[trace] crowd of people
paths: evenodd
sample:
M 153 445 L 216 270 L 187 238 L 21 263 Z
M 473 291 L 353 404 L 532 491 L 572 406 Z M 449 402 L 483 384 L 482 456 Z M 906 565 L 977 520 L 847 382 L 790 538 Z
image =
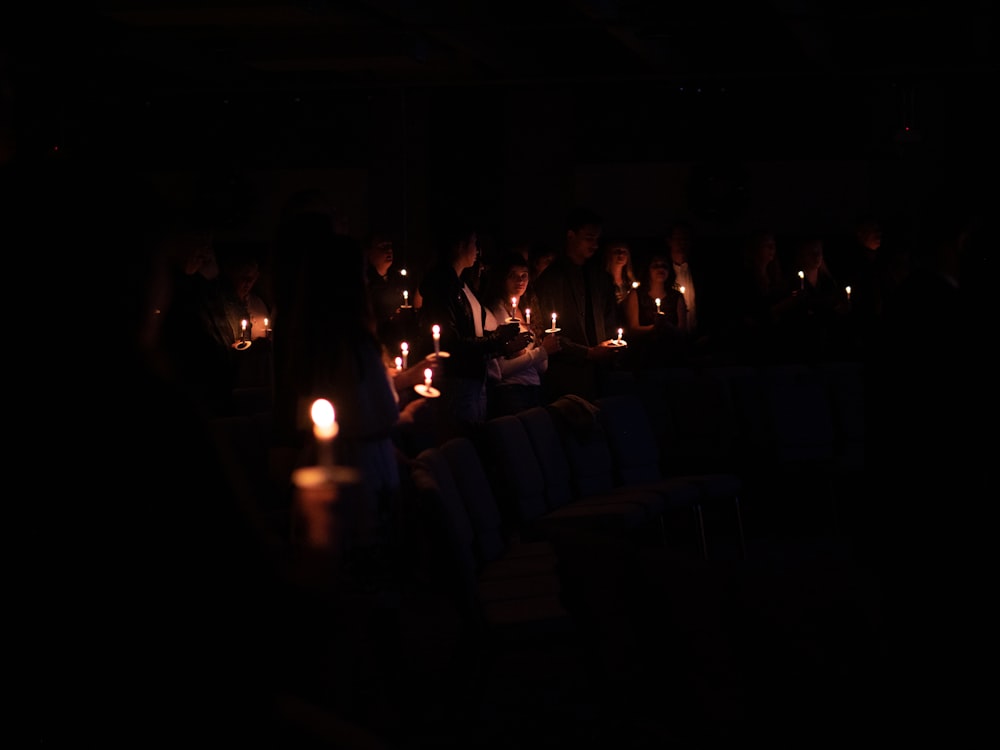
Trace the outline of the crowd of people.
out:
M 76 483 L 111 488 L 114 498 L 92 510 L 111 540 L 95 597 L 118 617 L 127 609 L 132 639 L 150 639 L 161 626 L 170 630 L 171 647 L 144 666 L 157 670 L 157 691 L 128 698 L 132 726 L 170 716 L 165 686 L 208 668 L 228 696 L 222 703 L 206 679 L 184 698 L 199 707 L 172 730 L 181 734 L 207 715 L 219 733 L 240 722 L 245 735 L 294 730 L 311 737 L 344 731 L 336 717 L 310 713 L 309 695 L 326 695 L 321 660 L 304 652 L 337 630 L 357 625 L 318 601 L 300 557 L 289 555 L 282 528 L 269 525 L 235 476 L 241 463 L 211 439 L 213 423 L 267 412 L 269 469 L 281 502 L 294 503 L 293 471 L 317 461 L 308 405 L 320 397 L 334 402 L 338 422 L 337 461 L 360 471 L 334 579 L 357 591 L 375 590 L 405 571 L 407 509 L 403 489 L 407 464 L 419 451 L 457 435 L 473 435 L 487 419 L 543 405 L 569 393 L 594 400 L 614 373 L 666 366 L 860 359 L 880 367 L 882 393 L 908 377 L 927 384 L 932 375 L 956 394 L 962 387 L 949 363 L 968 363 L 981 318 L 983 247 L 972 212 L 939 214 L 912 248 L 893 237 L 886 253 L 877 219 L 863 216 L 848 243 L 816 235 L 785 240 L 768 228 L 734 241 L 730 252 L 713 253 L 691 224 L 677 222 L 661 241 L 604 236 L 604 217 L 585 207 L 571 212 L 560 229 L 561 247 L 483 245 L 484 228 L 468 221 L 446 222 L 424 269 L 401 274 L 387 233 L 357 239 L 341 233 L 334 216 L 309 201 L 290 201 L 271 239 L 253 246 L 217 241 L 211 215 L 177 210 L 125 174 L 110 190 L 87 194 L 93 164 L 20 173 L 16 164 L 5 173 L 8 204 L 21 209 L 16 226 L 35 229 L 38 242 L 59 252 L 80 246 L 80 235 L 99 241 L 105 263 L 74 254 L 62 256 L 63 300 L 83 289 L 96 334 L 64 343 L 54 373 L 77 367 Z M 105 630 L 95 640 L 116 656 L 101 666 L 123 684 L 151 682 Z M 900 397 L 888 399 L 885 414 L 901 418 L 910 406 Z M 78 643 L 70 658 L 87 662 L 95 647 Z M 413 388 L 430 382 L 440 395 L 430 399 Z M 119 536 L 111 530 L 129 516 L 137 522 Z M 954 428 L 950 411 L 928 423 Z M 261 644 L 296 643 L 279 654 Z M 140 568 L 148 573 L 136 584 L 128 571 Z M 918 456 L 917 435 L 905 435 Z M 920 370 L 929 350 L 933 366 Z M 58 210 L 59 222 L 41 220 Z

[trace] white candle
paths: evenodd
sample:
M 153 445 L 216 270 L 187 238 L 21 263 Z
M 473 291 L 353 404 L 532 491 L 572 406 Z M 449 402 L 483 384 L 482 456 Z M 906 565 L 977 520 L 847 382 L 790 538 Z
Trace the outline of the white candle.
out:
M 325 399 L 318 399 L 313 402 L 311 409 L 311 415 L 314 425 L 313 429 L 317 444 L 317 454 L 318 464 L 325 467 L 333 467 L 333 452 L 332 443 L 339 430 L 335 417 L 335 412 L 331 403 Z
M 264 324 L 265 330 L 269 330 L 269 320 L 266 316 L 264 319 Z
M 847 300 L 850 301 L 851 291 L 851 287 L 846 285 L 845 289 Z
M 406 307 L 408 306 L 408 291 L 404 289 L 403 294 L 403 306 Z
M 556 327 L 557 313 L 553 312 L 551 317 L 552 323 L 552 330 L 554 331 Z
M 660 312 L 661 300 L 660 298 L 655 298 L 655 304 L 657 309 L 657 313 L 659 313 Z
M 402 358 L 400 357 L 396 357 L 395 360 L 395 364 L 397 372 L 402 370 Z
M 527 325 L 530 325 L 530 318 L 531 312 L 530 308 L 526 308 L 525 311 L 525 321 Z
M 432 369 L 428 368 L 424 370 L 424 382 L 425 388 L 430 389 L 432 382 Z
M 619 345 L 622 341 L 623 333 L 623 328 L 618 328 L 618 341 Z
M 800 279 L 800 290 L 804 290 L 804 279 L 805 275 L 803 271 L 799 270 L 798 275 Z
M 241 319 L 241 336 L 240 340 L 245 342 L 246 338 L 246 334 L 248 322 L 246 319 Z
M 512 319 L 517 317 L 516 312 L 517 314 L 517 309 L 518 297 L 511 297 L 511 310 L 512 308 L 511 317 Z
M 402 362 L 402 366 L 404 369 L 407 367 L 408 351 L 408 342 L 401 342 L 401 352 L 402 356 L 401 358 Z
M 440 354 L 440 326 L 435 324 L 432 328 L 432 335 L 434 346 L 434 351 L 435 355 Z

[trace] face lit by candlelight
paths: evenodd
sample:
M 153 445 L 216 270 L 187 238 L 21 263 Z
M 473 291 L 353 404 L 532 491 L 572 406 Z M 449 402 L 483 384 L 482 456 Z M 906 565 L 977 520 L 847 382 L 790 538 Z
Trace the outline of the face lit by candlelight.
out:
M 529 274 L 527 265 L 522 266 L 515 266 L 510 269 L 505 279 L 505 291 L 507 299 L 516 297 L 519 300 L 525 294 L 529 280 Z

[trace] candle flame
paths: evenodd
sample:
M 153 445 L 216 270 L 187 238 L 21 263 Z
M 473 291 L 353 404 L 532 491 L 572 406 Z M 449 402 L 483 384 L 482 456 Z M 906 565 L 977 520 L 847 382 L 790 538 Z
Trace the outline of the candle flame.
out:
M 800 279 L 804 279 L 804 272 L 800 270 L 798 273 L 798 276 Z
M 319 439 L 332 439 L 336 435 L 338 428 L 335 419 L 335 411 L 331 402 L 325 399 L 316 399 L 311 406 L 311 415 L 314 425 L 314 434 Z
M 680 286 L 679 288 L 679 292 L 683 295 L 686 291 L 686 287 L 684 286 Z
M 401 345 L 401 351 L 405 353 L 408 352 L 408 343 L 406 342 L 402 342 Z
M 439 337 L 440 335 L 440 326 L 436 324 L 432 326 L 432 333 L 434 337 Z
M 432 381 L 432 369 L 428 368 L 424 370 L 425 384 L 426 388 L 430 388 Z

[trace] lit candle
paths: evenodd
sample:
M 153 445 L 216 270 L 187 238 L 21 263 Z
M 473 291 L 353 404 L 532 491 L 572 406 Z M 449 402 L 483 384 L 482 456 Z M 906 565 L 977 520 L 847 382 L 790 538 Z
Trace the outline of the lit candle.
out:
M 432 369 L 428 368 L 424 370 L 424 382 L 425 388 L 429 390 L 432 384 Z
M 401 372 L 402 368 L 402 358 L 400 357 L 396 357 L 395 360 L 396 370 Z
M 269 320 L 266 316 L 264 319 L 264 323 L 265 331 L 269 330 Z
M 409 306 L 408 301 L 408 291 L 404 289 L 403 294 L 403 307 L 407 307 Z
M 246 340 L 246 335 L 248 323 L 247 319 L 241 319 L 241 336 L 240 338 L 241 342 Z
M 407 367 L 408 351 L 408 342 L 401 342 L 401 350 L 402 358 L 401 356 L 402 366 L 404 369 Z
M 526 308 L 525 311 L 525 320 L 526 324 L 530 326 L 530 318 L 531 312 L 530 308 Z
M 620 344 L 622 343 L 623 333 L 623 328 L 618 328 L 618 343 Z
M 311 415 L 314 425 L 313 429 L 317 444 L 317 458 L 319 466 L 333 467 L 333 450 L 332 443 L 339 430 L 335 417 L 335 412 L 331 403 L 325 399 L 318 399 L 313 402 L 311 409 Z
M 845 289 L 847 300 L 850 301 L 851 291 L 851 287 L 846 285 Z
M 638 281 L 633 281 L 632 283 L 632 287 L 633 289 L 637 289 L 640 285 L 640 282 Z
M 432 335 L 434 346 L 434 351 L 435 355 L 440 355 L 440 326 L 435 324 L 432 328 Z
M 800 290 L 804 290 L 804 279 L 805 275 L 803 271 L 799 270 L 798 275 L 800 279 Z
M 658 315 L 660 313 L 661 299 L 659 298 L 655 298 L 655 303 L 657 310 Z
M 552 330 L 554 331 L 556 327 L 557 313 L 553 312 L 551 317 L 552 323 Z
M 404 277 L 407 276 L 407 271 L 405 268 L 401 268 L 399 274 Z
M 517 309 L 518 297 L 511 297 L 511 318 L 514 319 L 517 317 Z
M 679 289 L 680 294 L 683 295 L 684 295 L 686 291 L 686 287 L 684 286 L 680 286 Z

